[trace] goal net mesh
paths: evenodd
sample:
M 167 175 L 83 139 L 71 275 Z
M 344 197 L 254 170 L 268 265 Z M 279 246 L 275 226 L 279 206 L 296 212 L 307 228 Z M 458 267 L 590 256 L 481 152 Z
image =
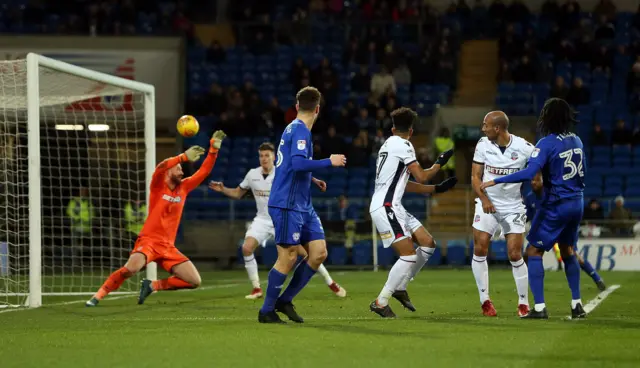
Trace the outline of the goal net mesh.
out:
M 41 191 L 41 230 L 29 228 L 29 174 L 27 112 L 27 60 L 13 61 L 0 61 L 0 228 L 0 306 L 24 306 L 29 292 L 29 233 L 40 231 L 42 242 L 42 282 L 43 304 L 75 296 L 93 294 L 111 272 L 124 264 L 132 247 L 136 234 L 130 230 L 144 219 L 143 208 L 138 212 L 138 204 L 145 202 L 144 94 L 40 66 L 39 71 L 39 105 L 40 117 Z M 138 288 L 138 279 L 132 278 L 123 285 L 119 292 L 131 292 Z M 125 205 L 131 203 L 133 211 L 125 217 Z

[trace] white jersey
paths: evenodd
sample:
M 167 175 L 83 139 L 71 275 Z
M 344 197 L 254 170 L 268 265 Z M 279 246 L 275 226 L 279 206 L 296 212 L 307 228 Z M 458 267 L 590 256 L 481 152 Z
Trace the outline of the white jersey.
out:
M 515 135 L 511 134 L 511 138 L 503 153 L 499 146 L 485 137 L 481 138 L 477 143 L 473 159 L 474 163 L 484 165 L 483 182 L 491 181 L 497 178 L 511 174 L 524 169 L 533 150 L 534 146 L 522 138 Z M 520 191 L 521 187 L 521 183 L 503 183 L 486 189 L 487 194 L 497 212 L 505 213 L 522 211 L 525 208 Z
M 260 167 L 249 170 L 244 179 L 239 185 L 240 188 L 244 190 L 251 190 L 256 202 L 257 212 L 256 218 L 267 220 L 271 222 L 268 212 L 268 201 L 275 173 L 275 167 L 269 174 L 265 176 L 261 167 Z
M 413 145 L 407 140 L 397 136 L 392 136 L 385 141 L 379 151 L 376 168 L 375 191 L 372 198 L 370 206 L 370 213 L 385 205 L 396 207 L 401 207 L 401 201 L 410 175 L 407 168 L 412 163 L 416 161 L 415 151 Z

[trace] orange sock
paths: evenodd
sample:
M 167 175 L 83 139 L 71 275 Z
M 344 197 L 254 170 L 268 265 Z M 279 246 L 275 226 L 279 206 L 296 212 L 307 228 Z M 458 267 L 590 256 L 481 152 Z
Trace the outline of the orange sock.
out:
M 193 285 L 175 276 L 170 277 L 165 279 L 154 281 L 152 283 L 152 287 L 154 291 L 165 290 L 189 289 L 194 288 Z
M 110 275 L 95 295 L 96 299 L 100 300 L 102 299 L 111 292 L 115 291 L 123 284 L 125 280 L 131 277 L 134 273 L 124 267 L 122 267 Z

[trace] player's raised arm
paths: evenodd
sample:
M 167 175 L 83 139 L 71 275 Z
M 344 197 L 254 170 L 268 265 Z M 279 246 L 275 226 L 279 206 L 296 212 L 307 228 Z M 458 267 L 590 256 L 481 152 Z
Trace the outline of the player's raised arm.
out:
M 177 156 L 171 157 L 164 160 L 159 164 L 157 166 L 152 176 L 151 187 L 155 187 L 159 185 L 163 185 L 166 172 L 173 167 L 181 163 L 197 161 L 205 151 L 204 148 L 197 146 L 193 146 L 188 149 L 183 153 Z
M 422 194 L 443 193 L 454 187 L 457 183 L 457 177 L 451 177 L 438 184 L 434 185 L 426 185 L 418 183 L 412 181 L 408 181 L 406 187 L 406 192 L 418 193 Z
M 423 169 L 419 163 L 415 159 L 415 153 L 413 153 L 413 162 L 407 166 L 408 170 L 418 183 L 424 183 L 428 182 L 431 178 L 435 176 L 442 166 L 444 166 L 453 155 L 453 150 L 449 150 L 440 154 L 436 162 L 432 167 L 427 169 Z
M 183 185 L 187 191 L 191 191 L 201 184 L 210 173 L 213 168 L 217 158 L 220 147 L 226 135 L 223 131 L 219 130 L 214 133 L 210 142 L 209 152 L 206 159 L 198 170 L 191 176 L 182 180 L 181 185 Z

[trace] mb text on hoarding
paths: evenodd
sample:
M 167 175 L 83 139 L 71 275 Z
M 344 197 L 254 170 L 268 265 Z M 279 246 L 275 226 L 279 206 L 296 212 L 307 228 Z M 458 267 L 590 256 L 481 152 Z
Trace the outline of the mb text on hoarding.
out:
M 599 239 L 580 239 L 578 245 L 578 252 L 583 258 L 588 260 L 597 270 L 632 271 L 640 271 L 640 239 L 627 239 L 601 238 Z

